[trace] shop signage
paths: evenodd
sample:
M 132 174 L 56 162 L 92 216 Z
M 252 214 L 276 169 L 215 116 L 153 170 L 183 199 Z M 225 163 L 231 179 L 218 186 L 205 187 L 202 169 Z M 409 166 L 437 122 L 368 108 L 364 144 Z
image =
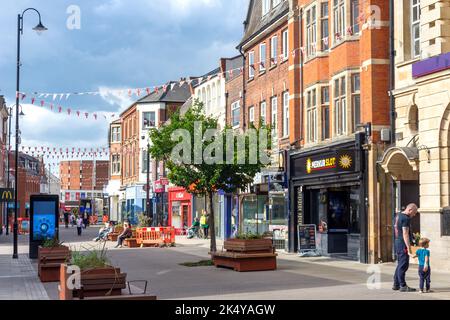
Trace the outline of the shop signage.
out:
M 330 173 L 355 172 L 355 152 L 351 150 L 348 151 L 338 151 L 295 159 L 293 165 L 293 175 L 297 177 L 309 177 L 322 174 Z
M 0 202 L 9 202 L 14 201 L 14 189 L 2 189 L 4 188 L 0 189 L 0 193 L 1 199 L 0 197 Z
M 298 239 L 299 243 L 298 248 L 299 248 L 299 252 L 314 251 L 317 249 L 316 244 L 316 225 L 299 225 L 298 228 Z

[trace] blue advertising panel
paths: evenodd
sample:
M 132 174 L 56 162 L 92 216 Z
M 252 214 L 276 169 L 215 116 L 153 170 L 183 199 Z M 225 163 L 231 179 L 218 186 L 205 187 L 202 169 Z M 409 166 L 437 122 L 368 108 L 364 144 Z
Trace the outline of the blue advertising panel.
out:
M 59 237 L 59 196 L 55 195 L 32 195 L 30 198 L 30 224 L 29 226 L 30 230 L 29 255 L 30 259 L 38 259 L 38 248 L 46 239 L 54 239 Z
M 55 238 L 56 234 L 55 211 L 55 206 L 54 202 L 50 201 L 39 201 L 34 204 L 33 227 L 32 234 L 33 232 L 33 241 L 38 241 Z

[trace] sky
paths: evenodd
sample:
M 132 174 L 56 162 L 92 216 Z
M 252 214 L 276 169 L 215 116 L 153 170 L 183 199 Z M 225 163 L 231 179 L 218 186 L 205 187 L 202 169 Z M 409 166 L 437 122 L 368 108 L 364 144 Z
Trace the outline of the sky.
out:
M 34 0 L 1 0 L 0 6 L 0 94 L 5 96 L 8 107 L 15 104 L 17 25 L 17 15 L 30 6 L 40 10 L 43 23 L 49 30 L 39 35 L 31 29 L 38 23 L 37 14 L 31 11 L 27 12 L 24 19 L 24 33 L 21 39 L 21 92 L 63 93 L 100 91 L 104 93 L 111 89 L 145 88 L 164 84 L 168 81 L 190 76 L 200 76 L 216 68 L 221 57 L 232 57 L 240 53 L 235 49 L 243 34 L 243 23 L 249 0 Z M 107 147 L 108 120 L 100 117 L 95 121 L 91 115 L 88 120 L 83 116 L 84 112 L 106 112 L 110 114 L 118 114 L 132 104 L 133 100 L 126 94 L 103 94 L 96 96 L 71 96 L 67 98 L 53 100 L 52 96 L 45 98 L 46 103 L 60 104 L 63 108 L 82 111 L 80 118 L 73 112 L 71 116 L 46 107 L 40 108 L 40 99 L 37 95 L 35 105 L 30 104 L 32 95 L 28 94 L 21 104 L 25 116 L 20 118 L 21 139 L 22 147 L 93 148 Z

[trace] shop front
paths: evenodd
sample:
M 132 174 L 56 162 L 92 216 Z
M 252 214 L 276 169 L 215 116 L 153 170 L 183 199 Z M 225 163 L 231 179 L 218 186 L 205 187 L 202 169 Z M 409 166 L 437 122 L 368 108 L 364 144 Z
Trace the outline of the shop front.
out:
M 367 243 L 365 233 L 366 218 L 365 194 L 364 154 L 359 143 L 354 140 L 350 142 L 332 145 L 323 148 L 306 151 L 291 155 L 290 160 L 290 173 L 291 215 L 290 220 L 296 222 L 291 226 L 306 225 L 315 225 L 317 232 L 316 244 L 318 252 L 325 256 L 336 256 L 361 261 L 366 261 Z M 290 247 L 298 249 L 298 238 L 296 233 L 296 237 L 290 237 Z
M 179 233 L 186 231 L 190 227 L 192 226 L 192 195 L 187 192 L 184 188 L 174 187 L 168 189 L 169 221 L 168 220 L 169 226 L 174 227 L 177 231 Z

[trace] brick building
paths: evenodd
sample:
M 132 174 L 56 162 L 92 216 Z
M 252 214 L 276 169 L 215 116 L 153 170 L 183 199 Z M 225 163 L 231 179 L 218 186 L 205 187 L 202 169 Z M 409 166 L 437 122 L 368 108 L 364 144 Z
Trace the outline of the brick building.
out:
M 9 114 L 4 97 L 0 95 L 0 148 L 1 152 L 0 161 L 0 187 L 7 187 L 7 163 L 8 141 L 8 124 Z M 3 226 L 6 225 L 6 213 L 7 209 L 5 204 L 0 205 L 0 235 L 3 231 Z
M 120 118 L 110 124 L 109 135 L 108 139 L 109 143 L 109 153 L 110 157 L 109 164 L 109 181 L 106 189 L 109 199 L 109 215 L 111 220 L 116 221 L 120 220 L 120 191 L 121 183 L 122 161 L 122 131 Z
M 109 161 L 95 161 L 91 160 L 87 161 L 76 160 L 74 161 L 62 161 L 60 164 L 61 197 L 61 201 L 68 206 L 78 204 L 79 200 L 84 199 L 94 199 L 99 198 L 103 199 L 103 193 L 104 187 L 108 184 L 109 176 Z
M 121 219 L 127 216 L 133 223 L 137 223 L 137 213 L 146 212 L 146 197 L 145 186 L 147 182 L 147 159 L 148 131 L 152 128 L 158 128 L 169 119 L 171 114 L 179 109 L 189 98 L 191 94 L 189 85 L 190 79 L 182 79 L 178 81 L 170 81 L 164 86 L 137 101 L 120 115 L 122 135 L 121 195 L 120 200 Z M 168 202 L 166 192 L 157 192 L 155 186 L 159 179 L 165 177 L 165 168 L 163 163 L 150 160 L 150 178 L 151 194 L 150 212 L 157 212 L 162 213 L 158 221 L 167 221 L 168 215 Z
M 273 0 L 251 0 L 249 4 L 247 16 L 244 26 L 244 35 L 238 47 L 244 58 L 244 69 L 242 77 L 244 88 L 233 93 L 242 95 L 242 99 L 232 102 L 230 113 L 232 127 L 245 132 L 252 125 L 257 126 L 261 123 L 270 125 L 272 129 L 272 164 L 255 178 L 254 188 L 241 193 L 239 197 L 239 228 L 244 232 L 261 232 L 278 230 L 275 236 L 279 243 L 278 247 L 284 250 L 288 226 L 287 214 L 288 206 L 288 197 L 287 190 L 282 186 L 284 173 L 280 171 L 279 154 L 290 147 L 290 124 L 289 99 L 290 95 L 289 74 L 289 61 L 290 51 L 288 23 L 289 1 Z M 274 188 L 276 183 L 278 187 Z
M 289 166 L 291 212 L 289 218 L 290 250 L 297 250 L 297 224 L 314 224 L 318 226 L 319 250 L 325 255 L 343 255 L 365 263 L 392 260 L 389 232 L 384 226 L 390 225 L 391 216 L 380 214 L 379 199 L 380 189 L 376 161 L 386 148 L 386 137 L 381 141 L 381 132 L 390 129 L 389 92 L 389 0 L 362 1 L 358 0 L 333 0 L 327 1 L 293 0 L 289 2 L 289 33 L 291 53 L 289 59 L 290 107 L 290 143 L 295 149 L 290 151 Z M 368 18 L 368 12 L 378 16 Z

